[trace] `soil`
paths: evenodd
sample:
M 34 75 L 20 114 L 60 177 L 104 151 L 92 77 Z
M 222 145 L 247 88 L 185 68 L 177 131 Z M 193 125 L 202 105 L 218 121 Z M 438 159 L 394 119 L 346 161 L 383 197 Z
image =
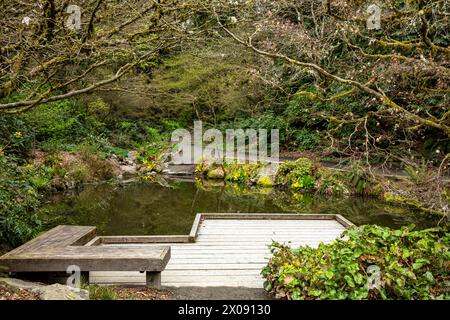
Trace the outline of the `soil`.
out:
M 0 284 L 0 300 L 40 300 L 38 296 L 38 295 L 35 294 L 26 289 L 22 288 L 18 289 L 9 287 L 9 286 L 2 284 Z
M 158 290 L 150 288 L 142 287 L 115 287 L 114 292 L 116 293 L 119 300 L 174 300 L 174 295 L 172 291 L 166 290 Z
M 262 289 L 253 288 L 237 287 L 181 287 L 179 288 L 169 288 L 174 294 L 176 300 L 270 300 L 275 299 Z

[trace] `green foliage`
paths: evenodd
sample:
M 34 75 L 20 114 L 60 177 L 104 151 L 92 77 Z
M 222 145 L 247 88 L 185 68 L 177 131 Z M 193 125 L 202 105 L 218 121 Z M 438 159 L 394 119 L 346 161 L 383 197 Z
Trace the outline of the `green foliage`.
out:
M 292 299 L 432 299 L 450 299 L 448 284 L 450 277 L 449 260 L 450 234 L 448 228 L 439 228 L 417 231 L 411 226 L 397 230 L 371 225 L 350 228 L 344 234 L 347 238 L 337 240 L 330 244 L 321 244 L 316 248 L 306 246 L 296 249 L 276 243 L 270 245 L 273 256 L 268 265 L 263 269 L 262 274 L 266 278 L 265 288 L 281 297 Z M 372 271 L 378 270 L 379 274 Z
M 295 190 L 310 190 L 314 188 L 314 183 L 315 181 L 313 177 L 309 175 L 305 175 L 299 178 L 295 182 L 291 184 L 291 188 Z
M 375 184 L 367 169 L 358 162 L 353 162 L 351 168 L 349 179 L 351 185 L 353 190 L 353 194 L 361 195 L 370 194 Z
M 107 153 L 115 155 L 122 159 L 128 157 L 129 151 L 125 149 L 118 147 L 106 147 Z
M 235 52 L 225 52 L 229 50 L 237 50 L 230 47 L 211 48 L 216 44 L 212 42 L 208 49 L 202 48 L 202 52 L 187 50 L 166 58 L 160 67 L 154 70 L 151 83 L 151 92 L 155 93 L 152 102 L 158 110 L 163 110 L 166 118 L 174 118 L 179 119 L 186 123 L 190 123 L 199 118 L 206 122 L 217 124 L 227 120 L 234 119 L 236 115 L 241 114 L 250 108 L 253 103 L 253 99 L 261 94 L 257 81 L 252 81 L 252 76 L 239 65 L 239 61 L 243 60 L 243 56 L 235 56 Z
M 33 132 L 28 123 L 20 118 L 8 116 L 0 116 L 0 153 L 4 153 L 21 157 L 25 157 L 29 154 L 32 149 L 33 141 Z
M 36 190 L 41 191 L 46 190 L 48 187 L 50 182 L 54 175 L 55 171 L 53 168 L 42 166 L 34 167 L 31 165 L 29 165 L 25 167 L 29 173 L 28 178 L 31 184 Z
M 338 196 L 347 195 L 351 194 L 351 187 L 349 183 L 349 179 L 347 174 L 341 172 L 337 172 L 329 169 L 322 168 L 318 170 L 318 177 L 319 175 L 317 192 L 321 194 Z
M 406 165 L 404 170 L 408 177 L 414 184 L 419 185 L 424 184 L 430 181 L 430 179 L 434 177 L 435 176 L 428 166 L 424 160 L 422 163 L 413 165 Z
M 318 146 L 321 140 L 321 137 L 319 133 L 310 131 L 311 130 L 306 129 L 302 129 L 298 131 L 297 131 L 294 136 L 294 142 L 297 147 L 301 150 L 312 150 Z
M 37 142 L 45 142 L 42 146 L 43 151 L 59 151 L 62 145 L 76 143 L 82 140 L 90 130 L 94 130 L 99 126 L 96 120 L 93 124 L 93 117 L 88 117 L 86 109 L 81 103 L 75 100 L 66 100 L 40 107 L 27 114 L 23 115 L 26 120 L 34 129 L 33 133 Z
M 113 288 L 106 286 L 90 285 L 88 289 L 89 289 L 89 299 L 92 300 L 117 300 L 118 298 L 117 294 L 114 290 Z
M 13 158 L 5 156 L 0 156 L 0 241 L 8 244 L 11 246 L 17 246 L 29 240 L 38 233 L 41 227 L 41 223 L 35 211 L 40 206 L 40 199 L 37 190 L 47 183 L 45 174 L 36 172 L 30 176 L 32 169 L 19 166 Z
M 293 162 L 289 161 L 283 162 L 279 167 L 276 176 L 276 183 L 282 185 L 291 185 L 294 183 L 298 182 L 305 176 L 310 176 L 312 179 L 315 175 L 316 170 L 313 163 L 310 159 L 304 158 L 300 158 Z M 310 178 L 305 178 L 308 180 Z
M 260 164 L 241 164 L 234 162 L 229 164 L 225 164 L 224 167 L 226 175 L 225 177 L 225 181 L 250 185 L 256 180 L 258 172 L 262 165 Z

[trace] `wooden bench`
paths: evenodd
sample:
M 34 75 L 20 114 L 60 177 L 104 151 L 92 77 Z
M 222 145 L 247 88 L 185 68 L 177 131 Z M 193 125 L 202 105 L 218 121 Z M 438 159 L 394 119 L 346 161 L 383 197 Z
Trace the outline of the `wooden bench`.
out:
M 148 248 L 131 246 L 121 247 L 84 246 L 96 236 L 96 228 L 80 226 L 58 226 L 0 257 L 0 266 L 5 267 L 7 271 L 18 273 L 66 273 L 69 266 L 77 266 L 81 272 L 100 271 L 138 271 L 146 273 L 147 286 L 161 288 L 161 273 L 165 268 L 170 258 L 170 246 L 165 246 Z

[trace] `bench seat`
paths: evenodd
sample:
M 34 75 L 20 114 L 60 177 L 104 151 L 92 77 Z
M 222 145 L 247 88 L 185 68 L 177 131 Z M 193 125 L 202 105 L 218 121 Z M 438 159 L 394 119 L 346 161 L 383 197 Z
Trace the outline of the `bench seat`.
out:
M 160 274 L 165 268 L 170 258 L 170 246 L 161 246 L 149 248 L 133 246 L 124 247 L 86 246 L 84 245 L 96 236 L 95 227 L 64 226 L 58 226 L 21 246 L 0 257 L 0 265 L 10 272 L 24 272 L 28 273 L 43 272 L 50 273 L 55 272 L 66 272 L 69 266 L 77 266 L 82 272 L 99 271 L 134 271 L 147 272 L 147 285 L 156 287 L 160 287 Z

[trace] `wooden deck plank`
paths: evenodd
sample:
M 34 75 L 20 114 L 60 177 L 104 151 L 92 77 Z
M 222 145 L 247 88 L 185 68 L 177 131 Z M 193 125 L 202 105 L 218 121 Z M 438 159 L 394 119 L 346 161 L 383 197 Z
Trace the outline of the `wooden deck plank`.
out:
M 156 271 L 162 271 L 161 276 L 162 285 L 167 287 L 188 286 L 238 286 L 254 288 L 262 288 L 263 282 L 260 272 L 267 264 L 271 255 L 268 246 L 274 241 L 296 247 L 307 245 L 315 247 L 322 243 L 329 243 L 340 237 L 343 231 L 352 224 L 347 220 L 337 215 L 267 214 L 197 214 L 189 235 L 163 236 L 117 236 L 95 237 L 95 228 L 62 226 L 52 229 L 50 233 L 37 238 L 26 245 L 11 252 L 7 261 L 11 261 L 24 272 L 39 269 L 49 270 L 49 265 L 61 272 L 70 264 L 79 265 L 82 270 L 89 270 L 91 282 L 102 284 L 135 284 L 144 285 L 146 280 L 145 271 L 149 269 Z M 13 262 L 13 257 L 17 258 L 18 263 Z
M 96 227 L 72 226 L 61 225 L 52 229 L 21 246 L 3 255 L 3 257 L 15 256 L 30 251 L 37 251 L 44 247 L 53 248 L 63 247 L 73 245 L 82 245 L 95 237 L 96 232 Z
M 164 269 L 170 258 L 170 246 L 150 247 L 146 248 L 129 246 L 124 248 L 101 246 L 83 246 L 95 237 L 95 227 L 66 226 L 58 226 L 16 249 L 0 257 L 0 265 L 11 272 L 65 272 L 69 266 L 76 265 L 82 271 L 112 270 L 160 272 Z
M 332 220 L 327 216 L 320 220 L 303 219 L 285 220 L 278 216 L 275 220 L 271 219 L 255 220 L 246 215 L 246 220 L 229 219 L 222 215 L 219 219 L 212 218 L 201 219 L 197 216 L 190 235 L 192 237 L 196 235 L 195 243 L 171 243 L 172 257 L 161 275 L 162 285 L 168 287 L 193 286 L 237 286 L 259 288 L 263 287 L 263 280 L 260 274 L 261 270 L 268 262 L 271 255 L 268 247 L 273 240 L 296 247 L 303 245 L 317 246 L 322 242 L 329 243 L 339 237 L 346 228 L 336 220 Z M 114 284 L 125 283 L 142 284 L 145 280 L 142 274 L 136 273 L 92 272 L 91 277 L 92 281 L 103 284 Z M 102 244 L 106 246 L 128 246 L 123 244 Z M 151 247 L 156 244 L 142 244 L 143 247 Z
M 193 275 L 199 276 L 220 275 L 255 275 L 255 272 L 251 269 L 215 269 L 207 270 L 189 269 L 175 270 L 171 269 L 167 269 L 162 272 L 163 275 L 182 275 L 186 276 Z M 144 275 L 139 272 L 128 272 L 106 271 L 100 272 L 92 272 L 92 274 L 99 278 L 110 277 L 128 277 L 143 277 Z

